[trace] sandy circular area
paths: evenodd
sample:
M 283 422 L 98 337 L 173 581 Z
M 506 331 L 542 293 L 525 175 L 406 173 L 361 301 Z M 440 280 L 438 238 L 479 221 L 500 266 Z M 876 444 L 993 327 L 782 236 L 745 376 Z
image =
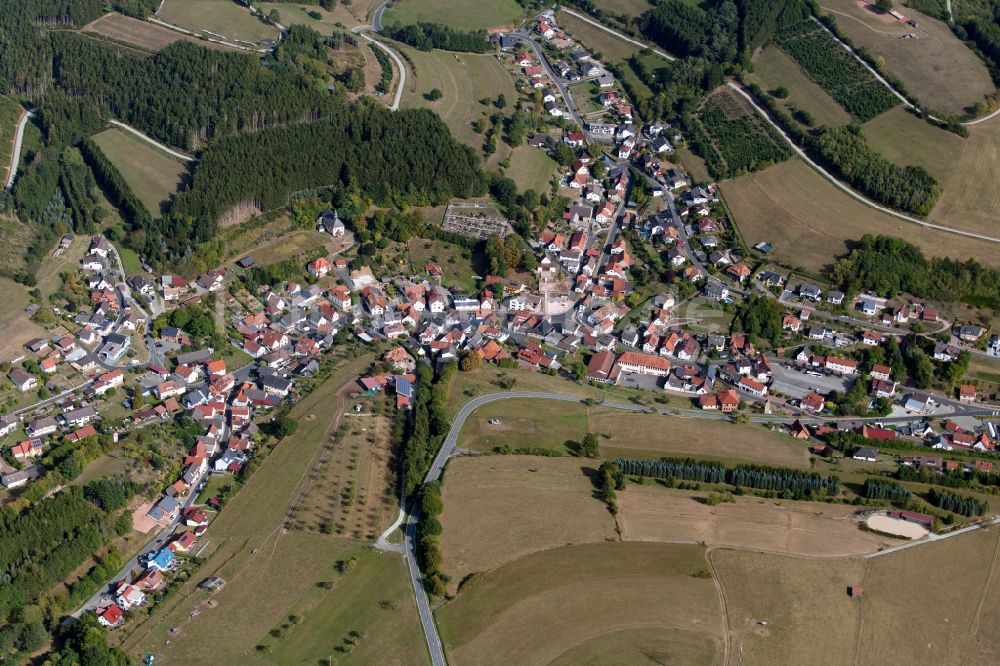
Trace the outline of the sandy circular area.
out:
M 875 530 L 912 539 L 918 539 L 928 535 L 928 530 L 918 524 L 900 519 L 895 518 L 891 518 L 885 515 L 877 514 L 869 517 L 866 522 L 869 527 Z

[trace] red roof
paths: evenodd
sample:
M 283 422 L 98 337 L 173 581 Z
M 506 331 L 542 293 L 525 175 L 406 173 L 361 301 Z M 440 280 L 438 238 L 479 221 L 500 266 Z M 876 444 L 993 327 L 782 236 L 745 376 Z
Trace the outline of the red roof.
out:
M 105 621 L 112 625 L 116 624 L 123 618 L 123 610 L 116 604 L 112 604 L 97 614 L 106 620 Z

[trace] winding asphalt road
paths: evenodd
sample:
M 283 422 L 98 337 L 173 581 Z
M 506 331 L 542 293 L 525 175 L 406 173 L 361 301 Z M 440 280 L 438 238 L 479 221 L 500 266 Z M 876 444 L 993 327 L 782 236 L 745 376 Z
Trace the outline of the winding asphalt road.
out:
M 540 61 L 550 79 L 559 90 L 572 117 L 577 123 L 584 135 L 587 143 L 592 143 L 594 139 L 578 110 L 571 95 L 561 79 L 555 73 L 540 46 L 522 29 L 509 34 L 516 39 L 529 45 Z
M 17 172 L 19 164 L 23 141 L 23 136 L 27 123 L 34 114 L 30 111 L 25 111 L 22 115 L 16 129 L 14 144 L 9 167 L 9 171 L 5 185 L 5 190 L 9 191 L 13 185 Z
M 370 26 L 358 26 L 351 31 L 384 51 L 393 59 L 400 71 L 400 78 L 393 101 L 389 108 L 398 111 L 402 93 L 405 87 L 407 74 L 405 65 L 399 56 L 390 48 L 380 41 L 372 38 L 363 33 Z
M 407 511 L 403 547 L 387 543 L 388 536 L 402 523 L 402 516 L 379 537 L 376 546 L 381 549 L 396 552 L 402 551 L 405 556 L 421 622 L 430 653 L 433 666 L 446 666 L 447 662 L 430 606 L 430 601 L 424 586 L 417 558 L 417 530 L 420 513 L 419 504 L 414 503 Z M 426 474 L 423 483 L 439 480 L 449 458 L 456 454 L 459 437 L 466 421 L 478 408 L 496 401 L 514 399 L 549 400 L 581 404 L 586 401 L 582 397 L 557 393 L 534 391 L 510 391 L 480 396 L 466 403 L 455 417 L 449 432 Z M 913 421 L 914 416 L 892 417 L 845 417 L 835 418 L 813 417 L 788 417 L 768 415 L 750 415 L 751 422 L 789 424 L 797 420 L 806 423 L 826 423 L 839 421 L 892 423 Z M 732 418 L 722 413 L 695 410 L 655 410 L 647 406 L 615 401 L 602 401 L 601 406 L 625 411 L 728 421 Z M 936 540 L 1000 522 L 1000 516 L 991 522 L 939 536 Z M 959 412 L 962 416 L 991 415 L 990 409 L 971 409 Z M 926 543 L 932 540 L 923 540 L 903 547 Z M 936 414 L 939 419 L 950 414 Z

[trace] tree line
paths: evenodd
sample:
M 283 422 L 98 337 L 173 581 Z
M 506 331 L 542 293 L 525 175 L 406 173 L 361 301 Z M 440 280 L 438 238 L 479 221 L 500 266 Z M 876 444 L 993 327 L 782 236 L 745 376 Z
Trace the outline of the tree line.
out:
M 491 48 L 485 31 L 481 30 L 471 31 L 459 31 L 441 23 L 425 22 L 419 22 L 415 24 L 389 26 L 385 28 L 385 34 L 392 39 L 414 47 L 423 51 L 429 51 L 433 49 L 478 53 L 484 53 Z
M 442 367 L 435 382 L 433 370 L 426 364 L 420 363 L 417 368 L 418 386 L 412 421 L 409 425 L 407 439 L 402 458 L 403 470 L 403 493 L 410 498 L 420 486 L 435 456 L 450 428 L 450 423 L 444 411 L 451 383 L 458 370 L 457 363 L 450 362 Z
M 868 144 L 860 127 L 847 125 L 847 127 L 823 128 L 811 143 L 817 156 L 852 186 L 881 203 L 896 209 L 923 215 L 929 214 L 942 192 L 941 187 L 927 171 L 919 166 L 897 166 L 876 151 Z
M 906 502 L 911 498 L 911 494 L 909 490 L 900 484 L 887 480 L 881 479 L 867 478 L 864 484 L 864 494 L 867 499 L 872 499 L 887 500 L 895 502 Z
M 988 502 L 979 502 L 975 498 L 964 496 L 935 488 L 931 488 L 927 496 L 928 501 L 934 506 L 949 511 L 968 517 L 984 515 L 988 509 Z
M 615 462 L 625 474 L 642 477 L 683 479 L 711 483 L 725 483 L 736 486 L 780 492 L 796 499 L 824 495 L 832 497 L 839 494 L 840 484 L 838 477 L 831 475 L 825 478 L 818 474 L 783 468 L 753 465 L 742 465 L 727 467 L 720 463 L 676 458 L 662 458 L 657 460 L 619 459 Z

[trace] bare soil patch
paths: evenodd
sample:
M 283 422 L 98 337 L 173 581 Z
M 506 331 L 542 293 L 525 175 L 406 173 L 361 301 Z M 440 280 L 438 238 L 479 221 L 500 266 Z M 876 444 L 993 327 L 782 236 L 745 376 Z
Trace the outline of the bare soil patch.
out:
M 831 504 L 770 500 L 753 497 L 737 497 L 735 503 L 726 503 L 710 506 L 702 502 L 707 493 L 669 489 L 657 486 L 632 485 L 618 493 L 619 516 L 618 520 L 623 540 L 698 543 L 804 556 L 837 557 L 873 552 L 884 546 L 897 544 L 894 540 L 861 530 L 853 517 L 854 507 Z

